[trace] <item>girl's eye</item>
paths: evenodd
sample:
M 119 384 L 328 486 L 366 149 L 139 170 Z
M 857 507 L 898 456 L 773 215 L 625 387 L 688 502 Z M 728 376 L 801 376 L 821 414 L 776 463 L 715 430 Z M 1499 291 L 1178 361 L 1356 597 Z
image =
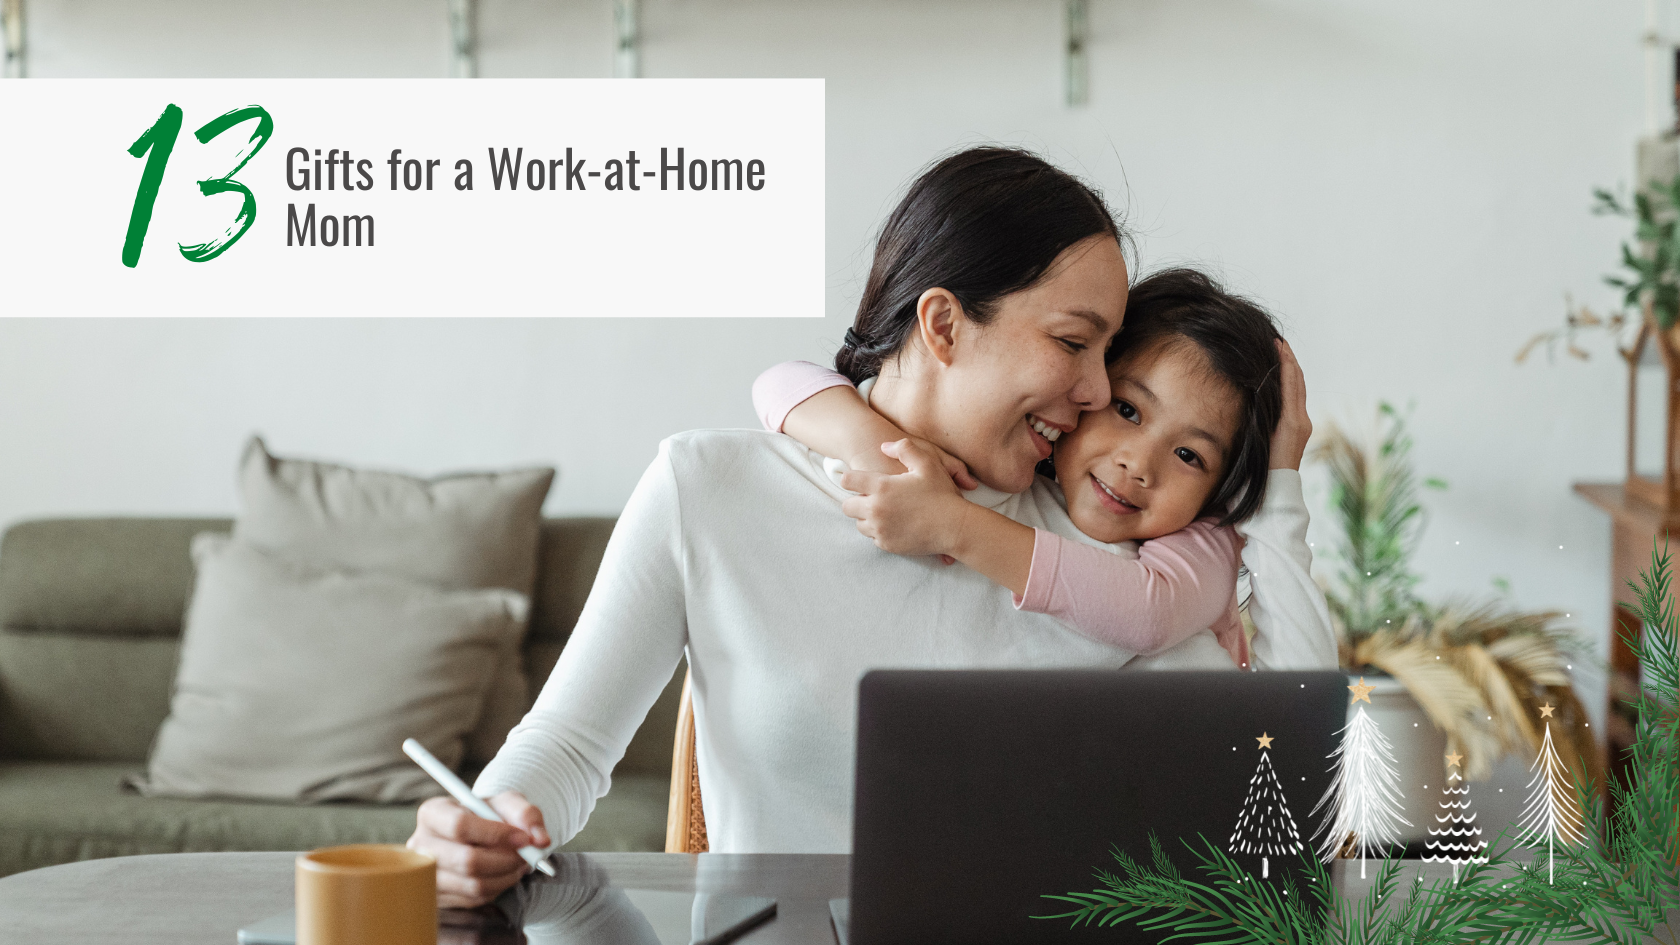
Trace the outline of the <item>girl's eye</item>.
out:
M 1196 465 L 1201 465 L 1201 461 L 1199 456 L 1194 451 L 1187 448 L 1180 447 L 1175 449 L 1175 455 L 1183 461 L 1189 464 Z
M 1088 346 L 1086 344 L 1067 338 L 1061 338 L 1057 340 L 1075 354 L 1085 351 Z
M 1123 400 L 1115 400 L 1114 407 L 1120 417 L 1131 422 L 1135 423 L 1139 422 L 1138 412 L 1134 406 Z

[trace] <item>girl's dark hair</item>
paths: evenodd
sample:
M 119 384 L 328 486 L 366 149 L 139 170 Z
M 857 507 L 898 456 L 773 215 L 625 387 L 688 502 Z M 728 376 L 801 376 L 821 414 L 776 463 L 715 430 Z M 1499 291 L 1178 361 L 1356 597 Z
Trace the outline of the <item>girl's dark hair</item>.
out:
M 927 289 L 938 287 L 952 292 L 970 320 L 983 325 L 990 320 L 1000 297 L 1033 286 L 1063 250 L 1091 236 L 1104 234 L 1119 240 L 1122 232 L 1098 192 L 1028 151 L 984 146 L 947 156 L 922 174 L 911 186 L 885 224 L 879 236 L 869 277 L 851 330 L 836 356 L 836 369 L 855 383 L 879 374 L 882 364 L 902 351 L 915 330 L 917 301 Z
M 1252 301 L 1230 293 L 1206 274 L 1182 267 L 1155 273 L 1131 287 L 1122 328 L 1106 356 L 1109 363 L 1162 344 L 1191 344 L 1205 357 L 1210 372 L 1232 386 L 1240 399 L 1239 422 L 1222 478 L 1200 514 L 1218 514 L 1229 505 L 1219 524 L 1243 522 L 1258 510 L 1265 493 L 1270 463 L 1270 441 L 1282 413 L 1280 359 L 1274 342 L 1281 337 L 1271 316 Z

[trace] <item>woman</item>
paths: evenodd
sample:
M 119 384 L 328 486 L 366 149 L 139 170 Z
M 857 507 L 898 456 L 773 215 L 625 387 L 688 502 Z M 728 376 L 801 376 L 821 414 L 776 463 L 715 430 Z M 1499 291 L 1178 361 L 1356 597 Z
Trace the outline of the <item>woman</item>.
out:
M 837 469 L 789 438 L 757 431 L 694 431 L 669 438 L 625 506 L 574 634 L 534 707 L 475 785 L 512 826 L 485 822 L 443 798 L 423 804 L 410 845 L 438 857 L 440 901 L 447 906 L 481 904 L 516 882 L 525 869 L 514 848 L 569 840 L 609 785 L 609 772 L 686 650 L 693 675 L 698 757 L 711 849 L 720 852 L 844 852 L 849 850 L 855 683 L 869 668 L 1120 668 L 1133 654 L 1087 640 L 1047 616 L 1017 612 L 1008 593 L 970 570 L 881 553 L 841 514 Z M 1048 489 L 1034 488 L 1034 467 L 1051 452 L 1037 425 L 1072 431 L 1080 412 L 1109 406 L 1103 354 L 1121 324 L 1128 280 L 1117 226 L 1099 198 L 1081 183 L 1027 152 L 977 148 L 942 161 L 917 180 L 883 229 L 856 324 L 870 334 L 849 333 L 842 360 L 872 359 L 881 373 L 870 395 L 873 406 L 898 426 L 964 462 L 982 485 L 968 496 L 1025 524 L 1072 536 L 1072 525 Z M 1273 655 L 1269 666 L 1333 666 L 1327 619 Z M 1212 668 L 1231 661 L 1205 631 L 1173 651 L 1151 658 L 1153 665 Z M 1270 573 L 1288 571 L 1311 585 L 1299 560 L 1276 550 L 1299 538 L 1292 533 L 1248 542 Z

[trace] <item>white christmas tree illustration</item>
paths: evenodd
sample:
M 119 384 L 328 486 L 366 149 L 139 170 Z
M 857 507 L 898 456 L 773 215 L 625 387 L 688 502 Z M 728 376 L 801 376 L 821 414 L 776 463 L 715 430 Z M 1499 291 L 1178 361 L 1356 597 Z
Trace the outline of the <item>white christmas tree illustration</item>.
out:
M 1528 786 L 1530 791 L 1519 827 L 1524 842 L 1537 848 L 1544 842 L 1548 856 L 1548 882 L 1552 881 L 1554 869 L 1553 857 L 1555 848 L 1558 843 L 1578 844 L 1584 841 L 1584 825 L 1575 806 L 1573 789 L 1568 770 L 1557 754 L 1552 742 L 1550 723 L 1547 722 L 1540 751 L 1531 769 L 1535 773 Z M 1543 718 L 1549 718 L 1555 707 L 1547 704 L 1540 709 Z
M 1274 738 L 1264 733 L 1257 738 L 1261 754 L 1257 769 L 1251 780 L 1238 820 L 1228 844 L 1229 853 L 1262 854 L 1262 879 L 1269 876 L 1269 856 L 1300 852 L 1301 844 L 1296 825 L 1269 757 L 1269 749 Z
M 1318 831 L 1325 836 L 1319 848 L 1326 863 L 1335 858 L 1350 842 L 1359 852 L 1362 879 L 1366 874 L 1365 858 L 1374 851 L 1381 853 L 1399 841 L 1399 827 L 1411 825 L 1400 812 L 1403 798 L 1391 746 L 1362 706 L 1340 733 L 1344 736 L 1339 747 L 1328 756 L 1334 761 L 1332 782 L 1313 812 L 1330 805 Z M 1370 704 L 1369 693 L 1374 689 L 1361 678 L 1357 685 L 1347 687 L 1354 693 L 1350 706 L 1362 700 Z
M 1456 768 L 1461 764 L 1463 756 L 1455 752 L 1446 756 L 1448 767 L 1447 782 L 1443 787 L 1443 796 L 1439 804 L 1442 812 L 1436 815 L 1437 826 L 1427 829 L 1430 837 L 1426 844 L 1426 855 L 1422 858 L 1422 862 L 1447 862 L 1452 864 L 1454 884 L 1458 882 L 1458 870 L 1461 865 L 1472 863 L 1486 864 L 1487 856 L 1478 856 L 1488 845 L 1481 837 L 1480 827 L 1475 823 L 1477 815 L 1470 812 L 1469 788 Z

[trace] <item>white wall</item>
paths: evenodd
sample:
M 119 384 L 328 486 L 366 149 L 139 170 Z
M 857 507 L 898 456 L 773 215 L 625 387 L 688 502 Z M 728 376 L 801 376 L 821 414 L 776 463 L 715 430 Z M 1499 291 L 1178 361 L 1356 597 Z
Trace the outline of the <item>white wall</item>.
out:
M 1640 3 L 1495 0 L 1092 0 L 1091 105 L 1071 110 L 1060 103 L 1061 4 L 1047 0 L 645 0 L 644 73 L 651 76 L 825 76 L 828 84 L 828 317 L 819 320 L 588 320 L 0 321 L 0 522 L 44 514 L 232 512 L 232 466 L 244 435 L 262 430 L 275 450 L 427 472 L 540 461 L 561 466 L 550 512 L 614 512 L 663 436 L 688 427 L 751 425 L 748 386 L 759 369 L 788 357 L 825 360 L 852 315 L 874 228 L 918 167 L 954 146 L 990 140 L 1029 145 L 1100 184 L 1132 220 L 1145 267 L 1187 261 L 1210 266 L 1279 313 L 1307 371 L 1314 418 L 1362 417 L 1379 398 L 1414 403 L 1418 466 L 1452 483 L 1429 503 L 1433 519 L 1419 559 L 1428 595 L 1487 591 L 1493 575 L 1509 577 L 1518 604 L 1567 610 L 1596 638 L 1606 627 L 1608 521 L 1570 493 L 1571 481 L 1620 477 L 1623 375 L 1615 357 L 1514 367 L 1511 354 L 1531 333 L 1561 322 L 1563 290 L 1598 304 L 1623 226 L 1587 214 L 1590 187 L 1627 182 L 1641 115 Z M 29 0 L 34 76 L 442 76 L 448 35 L 441 0 L 153 0 Z M 610 75 L 612 23 L 608 0 L 482 0 L 484 76 Z M 777 305 L 754 294 L 749 262 L 738 295 L 743 312 Z

